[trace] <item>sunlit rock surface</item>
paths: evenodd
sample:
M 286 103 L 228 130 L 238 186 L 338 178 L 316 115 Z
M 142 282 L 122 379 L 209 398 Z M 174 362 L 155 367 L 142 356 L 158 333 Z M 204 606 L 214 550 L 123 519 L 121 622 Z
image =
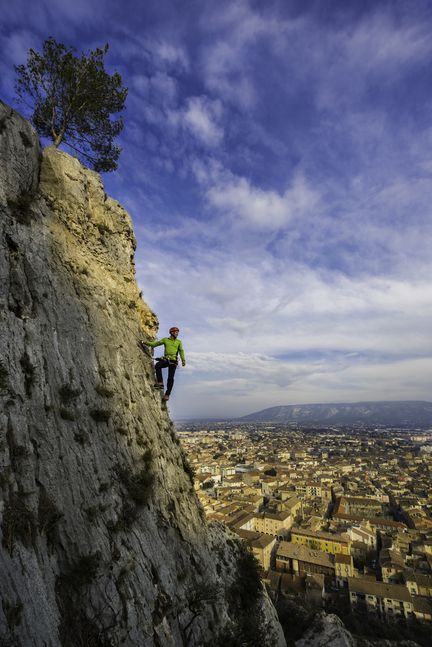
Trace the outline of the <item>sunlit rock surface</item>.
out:
M 0 520 L 0 646 L 112 645 L 143 646 L 217 645 L 227 630 L 237 631 L 242 617 L 241 581 L 237 577 L 237 559 L 240 549 L 234 538 L 219 525 L 207 526 L 193 490 L 190 470 L 171 421 L 153 389 L 152 360 L 137 347 L 138 339 L 156 334 L 157 319 L 138 294 L 133 261 L 135 241 L 130 218 L 121 205 L 106 195 L 100 177 L 70 156 L 50 147 L 43 152 L 29 123 L 0 102 Z M 264 593 L 250 612 L 251 621 L 256 618 L 269 646 L 285 644 L 273 607 Z

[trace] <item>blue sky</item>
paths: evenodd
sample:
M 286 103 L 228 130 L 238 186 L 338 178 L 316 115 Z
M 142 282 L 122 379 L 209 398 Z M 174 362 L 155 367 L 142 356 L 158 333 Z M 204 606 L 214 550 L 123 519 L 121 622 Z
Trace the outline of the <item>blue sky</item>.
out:
M 162 335 L 173 323 L 180 327 L 189 366 L 179 369 L 170 408 L 174 417 L 235 416 L 278 404 L 372 400 L 431 399 L 432 367 L 432 248 L 432 5 L 429 0 L 392 1 L 186 0 L 131 1 L 45 0 L 35 3 L 2 0 L 0 32 L 0 98 L 18 107 L 13 98 L 14 64 L 25 62 L 28 47 L 38 48 L 49 35 L 84 52 L 109 42 L 108 70 L 119 70 L 129 91 L 118 172 L 104 175 L 107 191 L 125 206 L 133 218 L 138 244 L 136 259 L 138 280 L 145 299 L 159 316 Z

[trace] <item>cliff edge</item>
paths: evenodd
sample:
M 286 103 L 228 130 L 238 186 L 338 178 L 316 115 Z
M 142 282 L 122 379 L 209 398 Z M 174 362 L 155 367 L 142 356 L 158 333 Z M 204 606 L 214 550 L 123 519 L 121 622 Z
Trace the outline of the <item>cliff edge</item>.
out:
M 158 321 L 140 295 L 135 279 L 134 260 L 135 240 L 130 218 L 119 203 L 106 195 L 99 175 L 84 168 L 76 159 L 51 147 L 42 151 L 30 124 L 0 101 L 0 543 L 0 644 L 20 647 L 117 646 L 166 646 L 235 644 L 281 646 L 286 644 L 273 608 L 264 591 L 255 589 L 241 565 L 247 557 L 240 542 L 219 524 L 208 525 L 193 490 L 193 477 L 175 430 L 153 387 L 152 360 L 137 348 L 138 338 L 155 334 Z

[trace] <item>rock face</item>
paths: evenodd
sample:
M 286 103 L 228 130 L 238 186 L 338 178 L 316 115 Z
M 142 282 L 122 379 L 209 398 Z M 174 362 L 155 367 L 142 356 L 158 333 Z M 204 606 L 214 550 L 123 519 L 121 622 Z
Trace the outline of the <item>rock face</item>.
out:
M 0 102 L 0 503 L 0 646 L 144 646 L 217 645 L 229 637 L 246 637 L 244 645 L 285 645 L 272 605 L 262 590 L 255 594 L 240 567 L 246 553 L 237 540 L 219 525 L 207 525 L 192 487 L 192 474 L 171 421 L 153 389 L 152 360 L 136 346 L 140 337 L 154 337 L 158 320 L 142 300 L 136 284 L 133 260 L 135 241 L 130 218 L 121 206 L 105 194 L 100 177 L 66 154 L 50 147 L 43 152 L 29 123 Z M 245 635 L 245 617 L 254 625 L 255 638 Z
M 334 614 L 327 614 L 321 612 L 317 613 L 311 625 L 301 639 L 295 641 L 295 647 L 421 647 L 416 642 L 408 640 L 397 640 L 375 639 L 353 636 L 345 627 L 339 617 Z
M 318 613 L 311 626 L 301 639 L 295 642 L 295 647 L 324 647 L 328 646 L 335 647 L 356 647 L 356 642 L 351 634 L 347 631 L 342 622 L 336 615 L 332 614 Z

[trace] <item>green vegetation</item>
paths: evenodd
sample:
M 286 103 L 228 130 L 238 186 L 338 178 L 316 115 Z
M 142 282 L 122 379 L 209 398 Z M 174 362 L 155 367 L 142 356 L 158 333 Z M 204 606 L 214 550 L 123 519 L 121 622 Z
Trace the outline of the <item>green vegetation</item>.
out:
M 193 487 L 195 476 L 195 472 L 193 468 L 189 462 L 183 451 L 182 453 L 182 463 L 184 471 L 185 471 L 189 478 L 192 485 Z
M 180 446 L 180 441 L 174 429 L 175 428 L 170 428 L 170 436 L 172 440 L 176 445 Z
M 114 470 L 115 474 L 121 485 L 127 493 L 127 498 L 124 498 L 116 523 L 111 523 L 108 527 L 115 532 L 128 529 L 134 523 L 138 516 L 139 508 L 145 505 L 149 502 L 153 488 L 154 480 L 154 474 L 152 468 L 152 454 L 149 449 L 141 456 L 145 466 L 134 472 L 128 468 L 123 466 L 117 465 Z
M 76 431 L 74 434 L 74 440 L 81 445 L 84 446 L 88 440 L 88 435 L 83 431 Z
M 7 391 L 8 387 L 8 373 L 6 369 L 3 365 L 4 364 L 0 363 L 0 392 L 2 392 Z
M 260 575 L 259 565 L 251 550 L 245 542 L 236 541 L 238 552 L 236 577 L 226 592 L 226 596 L 233 620 L 232 624 L 224 629 L 218 636 L 215 647 L 236 647 L 240 644 L 244 647 L 255 647 L 259 645 L 263 647 L 270 647 L 276 643 L 274 637 L 266 626 L 259 607 L 259 603 L 263 590 Z
M 215 604 L 218 600 L 222 593 L 219 587 L 213 583 L 204 581 L 190 588 L 186 595 L 187 601 L 187 608 L 190 614 L 190 617 L 187 623 L 182 629 L 182 633 L 185 644 L 189 644 L 189 641 L 192 630 L 192 626 L 195 620 L 203 611 L 206 604 Z
M 214 487 L 215 483 L 213 479 L 209 479 L 211 480 L 205 481 L 202 485 L 202 489 L 206 490 Z
M 77 398 L 81 394 L 81 390 L 73 388 L 71 384 L 64 383 L 59 390 L 59 393 L 62 404 L 68 405 Z
M 0 471 L 0 488 L 3 488 L 7 486 L 9 481 L 11 470 L 10 466 Z M 0 452 L 3 448 L 4 447 L 0 447 Z
M 231 587 L 229 594 L 235 600 L 240 601 L 241 609 L 244 613 L 248 613 L 254 608 L 262 593 L 262 587 L 259 564 L 248 545 L 244 542 L 239 542 L 238 545 L 240 553 L 237 559 L 237 576 Z
M 60 417 L 64 420 L 70 421 L 74 421 L 75 419 L 75 415 L 73 411 L 64 407 L 61 407 L 59 411 Z
M 132 503 L 128 501 L 123 501 L 116 523 L 107 524 L 108 529 L 116 532 L 128 530 L 133 524 L 136 520 L 138 516 L 138 511 L 137 506 Z
M 427 623 L 423 623 L 416 621 L 408 623 L 403 618 L 395 619 L 389 622 L 383 622 L 382 619 L 371 614 L 359 612 L 355 613 L 349 612 L 345 613 L 335 610 L 336 615 L 338 615 L 346 627 L 350 632 L 367 640 L 373 640 L 412 641 L 424 647 L 429 647 L 430 643 L 430 628 Z
M 68 589 L 76 590 L 91 584 L 96 577 L 100 564 L 101 558 L 98 552 L 80 556 L 76 561 L 71 564 L 63 574 L 59 576 L 57 583 Z
M 84 510 L 86 517 L 90 523 L 96 520 L 99 514 L 100 510 L 98 506 L 90 506 Z
M 37 529 L 37 523 L 34 515 L 28 508 L 23 500 L 23 495 L 15 493 L 6 503 L 4 508 L 2 525 L 3 545 L 11 555 L 17 540 L 28 547 L 35 544 Z
M 106 409 L 95 408 L 95 409 L 90 410 L 90 416 L 97 422 L 103 422 L 107 423 L 109 420 L 111 416 L 111 411 L 110 411 Z
M 16 444 L 15 440 L 12 433 L 8 432 L 7 437 L 8 440 L 10 457 L 12 469 L 15 470 L 19 469 L 20 463 L 21 461 L 29 456 L 29 452 L 26 446 Z
M 283 630 L 288 647 L 294 647 L 296 641 L 301 638 L 310 626 L 316 613 L 316 609 L 297 604 L 282 596 L 280 596 L 275 604 L 279 620 Z
M 142 435 L 141 434 L 137 434 L 136 437 L 136 442 L 139 447 L 143 448 L 143 449 L 147 447 L 148 443 L 147 439 Z
M 58 509 L 53 501 L 48 495 L 44 489 L 42 489 L 39 497 L 38 514 L 38 528 L 40 533 L 46 535 L 48 545 L 53 546 L 55 542 L 57 525 L 58 523 L 64 515 Z
M 122 118 L 112 119 L 110 115 L 119 113 L 123 110 L 128 90 L 122 87 L 122 77 L 116 72 L 111 76 L 104 70 L 104 58 L 108 51 L 108 45 L 77 57 L 76 50 L 61 43 L 50 37 L 43 44 L 42 53 L 29 49 L 27 63 L 15 67 L 17 78 L 15 86 L 18 99 L 32 110 L 32 121 L 39 135 L 51 140 L 57 148 L 62 142 L 77 152 L 78 156 L 97 171 L 115 171 L 121 148 L 113 144 L 114 140 L 120 133 L 123 128 Z
M 26 395 L 31 398 L 32 388 L 35 382 L 35 368 L 32 364 L 28 355 L 26 351 L 22 356 L 20 360 L 20 364 L 24 374 L 24 383 Z
M 136 472 L 130 472 L 127 468 L 118 466 L 116 470 L 117 475 L 121 483 L 126 490 L 130 498 L 138 507 L 146 504 L 150 497 L 154 480 L 154 475 L 151 468 L 151 463 L 152 457 L 149 449 L 142 457 L 145 464 L 144 467 Z
M 96 226 L 99 232 L 102 236 L 106 233 L 108 233 L 111 231 L 109 227 L 104 223 L 97 223 Z
M 3 598 L 2 601 L 2 608 L 10 631 L 13 632 L 14 629 L 21 624 L 22 618 L 23 605 L 20 599 L 14 603 L 9 602 L 7 599 Z
M 100 384 L 95 387 L 95 391 L 100 395 L 103 397 L 108 398 L 112 398 L 114 395 L 114 391 Z
M 32 221 L 34 217 L 31 207 L 34 200 L 34 194 L 30 191 L 25 191 L 16 198 L 12 200 L 8 200 L 8 206 L 11 211 L 12 215 L 20 224 L 29 225 Z
M 60 615 L 59 635 L 62 647 L 112 647 L 112 643 L 107 637 L 108 629 L 103 628 L 101 611 L 97 614 L 93 608 L 91 619 L 87 616 L 85 609 L 90 607 L 88 599 L 90 586 L 97 579 L 99 571 L 102 565 L 100 554 L 96 553 L 81 556 L 67 567 L 66 571 L 56 579 L 56 597 Z M 113 626 L 112 621 L 109 626 Z

